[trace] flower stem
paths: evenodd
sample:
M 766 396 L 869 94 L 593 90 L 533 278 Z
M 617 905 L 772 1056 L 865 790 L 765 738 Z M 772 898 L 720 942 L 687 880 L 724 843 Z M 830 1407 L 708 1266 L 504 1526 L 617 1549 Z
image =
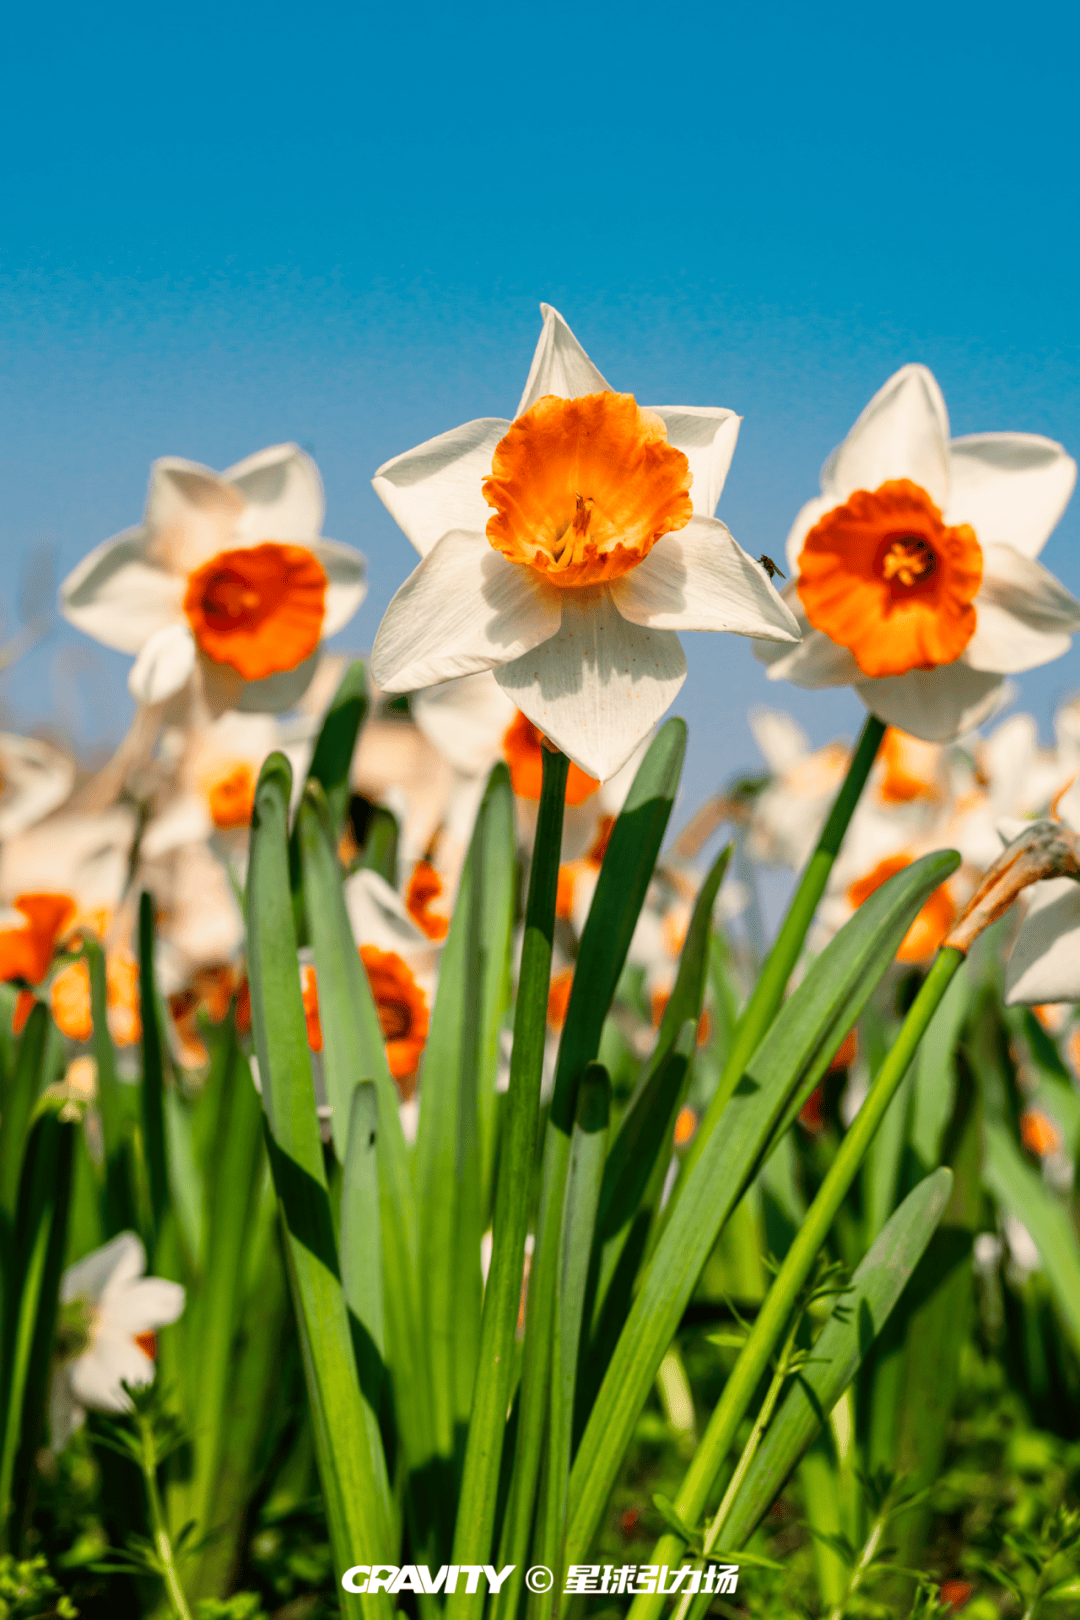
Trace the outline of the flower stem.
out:
M 885 723 L 872 715 L 868 715 L 844 780 L 755 987 L 736 1026 L 719 1083 L 684 1162 L 678 1183 L 683 1186 L 701 1155 L 749 1061 L 764 1036 L 780 1004 L 847 829 L 860 798 L 886 730 Z M 678 1187 L 665 1212 L 665 1223 L 678 1195 Z
M 193 1620 L 180 1580 L 173 1548 L 167 1525 L 157 1481 L 157 1452 L 152 1421 L 145 1413 L 137 1413 L 140 1441 L 139 1458 L 146 1489 L 154 1547 L 172 1611 L 178 1620 Z
M 545 746 L 540 804 L 530 875 L 507 1098 L 493 1226 L 493 1254 L 484 1298 L 479 1351 L 452 1557 L 457 1564 L 486 1563 L 491 1556 L 500 1465 L 509 1401 L 523 1273 L 523 1259 L 536 1147 L 565 792 L 569 761 L 562 753 Z M 462 1617 L 483 1612 L 484 1594 L 458 1596 L 455 1612 Z
M 876 1079 L 847 1133 L 774 1281 L 719 1400 L 673 1505 L 682 1522 L 692 1525 L 698 1521 L 759 1382 L 833 1222 L 892 1099 L 905 1076 L 922 1036 L 965 955 L 953 947 L 939 952 Z M 668 1565 L 680 1556 L 684 1545 L 673 1531 L 661 1538 L 647 1562 Z M 652 1620 L 663 1604 L 653 1596 L 637 1596 L 629 1612 L 632 1620 Z

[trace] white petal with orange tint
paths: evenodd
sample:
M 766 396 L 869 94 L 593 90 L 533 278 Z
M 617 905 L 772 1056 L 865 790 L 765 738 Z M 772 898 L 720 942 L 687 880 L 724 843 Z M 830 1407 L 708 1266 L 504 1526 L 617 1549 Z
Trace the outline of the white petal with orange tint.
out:
M 822 493 L 843 503 L 857 490 L 874 491 L 887 480 L 908 479 L 926 491 L 938 506 L 944 509 L 949 493 L 949 425 L 945 404 L 936 380 L 924 365 L 908 364 L 895 373 L 866 406 L 842 444 L 833 452 L 823 468 L 821 479 Z
M 1002 701 L 1004 678 L 999 674 L 977 670 L 960 661 L 931 671 L 914 671 L 895 677 L 856 680 L 852 683 L 869 711 L 888 723 L 925 741 L 942 743 L 954 741 L 992 716 Z
M 799 572 L 799 560 L 806 537 L 812 528 L 830 511 L 838 504 L 834 497 L 818 496 L 806 502 L 800 510 L 788 535 L 785 547 L 789 582 L 796 580 Z
M 153 559 L 176 575 L 185 577 L 212 557 L 236 543 L 237 527 L 244 512 L 244 497 L 213 470 L 182 458 L 166 457 L 153 462 L 145 518 Z
M 139 1276 L 145 1271 L 146 1255 L 142 1242 L 134 1232 L 125 1231 L 65 1270 L 58 1295 L 62 1304 L 84 1297 L 96 1304 L 104 1294 L 111 1279 L 116 1275 L 123 1281 Z
M 11 837 L 41 820 L 68 797 L 75 782 L 75 762 L 58 749 L 37 738 L 26 738 L 11 734 L 0 734 L 0 840 Z
M 174 622 L 154 632 L 143 644 L 128 675 L 128 690 L 138 703 L 145 704 L 161 703 L 175 694 L 188 680 L 195 666 L 196 644 L 186 623 Z
M 542 303 L 540 307 L 543 325 L 524 390 L 515 415 L 520 416 L 542 397 L 550 395 L 568 399 L 609 390 L 609 385 L 589 358 L 560 313 L 548 304 Z
M 60 608 L 66 618 L 86 634 L 119 651 L 134 655 L 154 632 L 182 618 L 186 582 L 156 565 L 148 555 L 146 529 L 139 527 L 128 530 L 94 549 L 66 578 L 60 588 Z
M 770 581 L 764 569 L 743 552 L 720 520 L 695 515 L 684 529 L 663 535 L 640 564 L 610 583 L 611 596 L 623 617 L 644 627 L 665 630 L 724 631 L 786 643 L 798 642 L 799 626 Z
M 238 544 L 256 545 L 266 541 L 304 544 L 319 535 L 325 512 L 325 500 L 321 478 L 315 461 L 295 444 L 289 443 L 269 447 L 246 458 L 226 470 L 220 477 L 243 494 L 246 505 L 237 528 Z
M 515 716 L 516 709 L 489 671 L 423 689 L 416 694 L 410 705 L 413 719 L 423 734 L 456 770 L 469 777 L 486 775 L 496 761 L 503 757 L 503 739 Z
M 717 407 L 670 406 L 648 406 L 648 410 L 665 422 L 669 444 L 687 456 L 692 476 L 691 495 L 695 516 L 713 517 L 720 498 L 735 448 L 742 419 L 733 410 Z
M 122 1387 L 122 1380 L 134 1387 L 142 1387 L 154 1381 L 154 1363 L 132 1339 L 114 1338 L 110 1335 L 101 1335 L 95 1345 L 71 1364 L 69 1378 L 72 1392 L 81 1405 L 98 1410 L 117 1413 L 129 1411 L 132 1403 Z
M 132 1337 L 174 1323 L 182 1314 L 185 1303 L 185 1290 L 181 1285 L 163 1278 L 142 1276 L 120 1288 L 110 1289 L 104 1297 L 103 1306 L 107 1306 L 110 1329 L 121 1335 Z
M 686 662 L 677 636 L 670 631 L 645 629 L 624 619 L 604 586 L 565 591 L 560 631 L 525 655 L 497 669 L 495 677 L 502 688 L 534 724 L 588 774 L 606 781 L 625 763 L 643 736 L 668 708 L 685 680 Z
M 777 774 L 792 769 L 810 754 L 810 743 L 806 732 L 792 716 L 785 712 L 760 707 L 749 711 L 748 722 L 755 741 L 771 772 Z
M 773 640 L 754 641 L 755 656 L 768 667 L 769 678 L 773 680 L 787 679 L 800 686 L 812 689 L 852 684 L 862 677 L 852 653 L 809 625 L 793 582 L 783 592 L 783 599 L 801 631 L 801 640 L 792 648 Z
M 491 475 L 494 451 L 511 424 L 503 419 L 484 418 L 465 423 L 387 461 L 377 469 L 372 481 L 375 491 L 414 547 L 424 557 L 445 533 L 458 529 L 483 533 L 492 510 L 482 495 L 482 482 Z
M 1080 1001 L 1080 883 L 1067 877 L 1034 884 L 1028 912 L 1019 930 L 1006 967 L 1006 1002 L 1010 1005 Z
M 1003 542 L 1028 557 L 1037 557 L 1068 504 L 1076 480 L 1076 463 L 1057 442 L 1039 435 L 1003 432 L 972 435 L 953 440 L 950 449 L 950 493 L 944 516 L 948 525 L 971 524 L 981 544 Z
M 1080 604 L 1041 563 L 1004 544 L 983 545 L 983 580 L 975 600 L 977 628 L 962 657 L 973 668 L 1014 674 L 1046 663 L 1068 651 L 1071 635 L 1080 631 Z
M 392 598 L 377 634 L 371 658 L 372 677 L 385 692 L 402 692 L 493 667 L 517 658 L 559 630 L 562 593 L 541 583 L 531 569 L 510 563 L 491 548 L 483 534 L 454 531 L 444 536 Z
M 354 615 L 365 599 L 367 592 L 365 559 L 361 553 L 346 544 L 320 537 L 309 539 L 305 542 L 306 547 L 318 560 L 327 575 L 327 587 L 321 636 L 324 641 L 338 632 Z

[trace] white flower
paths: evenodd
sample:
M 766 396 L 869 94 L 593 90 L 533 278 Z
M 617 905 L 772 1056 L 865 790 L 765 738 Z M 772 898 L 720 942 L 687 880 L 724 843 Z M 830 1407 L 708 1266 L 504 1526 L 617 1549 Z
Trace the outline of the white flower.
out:
M 47 815 L 69 796 L 75 780 L 75 763 L 66 755 L 43 740 L 0 733 L 0 840 L 22 831 Z
M 1027 911 L 1018 931 L 1006 967 L 1006 1002 L 1010 1005 L 1080 1001 L 1080 882 L 1066 876 L 1037 883 L 1031 887 Z M 1073 833 L 1080 834 L 1080 782 L 1075 783 L 1056 806 L 1061 820 Z M 1029 823 L 1003 821 L 999 828 L 1004 842 L 1012 841 Z
M 951 741 L 987 718 L 1001 702 L 1005 676 L 1039 666 L 1065 653 L 1080 622 L 1080 605 L 1036 559 L 1071 496 L 1077 467 L 1059 444 L 1034 434 L 986 433 L 950 440 L 946 407 L 935 379 L 924 366 L 908 365 L 897 372 L 873 399 L 821 471 L 822 494 L 803 506 L 787 539 L 791 580 L 784 594 L 803 627 L 803 640 L 794 651 L 763 644 L 758 650 L 771 675 L 811 688 L 851 684 L 873 714 L 927 741 Z
M 488 669 L 514 704 L 585 772 L 602 780 L 614 774 L 675 698 L 687 672 L 676 630 L 724 630 L 791 643 L 798 630 L 762 568 L 740 549 L 714 513 L 734 448 L 739 419 L 729 410 L 707 407 L 638 408 L 632 396 L 613 393 L 556 311 L 543 305 L 544 326 L 515 421 L 481 418 L 385 463 L 374 477 L 375 489 L 424 559 L 390 603 L 375 642 L 371 669 L 380 686 L 400 693 Z
M 153 464 L 144 521 L 92 551 L 61 586 L 61 609 L 72 623 L 103 644 L 136 655 L 128 686 L 139 703 L 160 703 L 184 687 L 198 664 L 210 707 L 282 712 L 297 703 L 314 671 L 319 644 L 344 626 L 360 606 L 365 594 L 363 558 L 354 549 L 320 537 L 325 502 L 316 463 L 293 444 L 264 449 L 220 474 L 179 458 L 163 458 Z
M 73 1430 L 83 1422 L 88 1408 L 117 1414 L 132 1409 L 123 1381 L 136 1388 L 153 1382 L 157 1329 L 177 1321 L 185 1306 L 185 1290 L 175 1282 L 145 1276 L 146 1254 L 140 1239 L 133 1232 L 124 1232 L 65 1271 L 60 1286 L 60 1363 L 54 1379 L 52 1406 L 52 1443 L 60 1451 Z

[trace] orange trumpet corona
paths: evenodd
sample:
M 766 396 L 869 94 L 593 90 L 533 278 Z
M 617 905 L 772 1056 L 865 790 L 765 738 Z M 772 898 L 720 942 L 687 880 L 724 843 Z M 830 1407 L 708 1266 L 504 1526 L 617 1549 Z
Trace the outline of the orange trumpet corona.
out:
M 857 490 L 848 500 L 825 515 L 808 533 L 799 560 L 798 593 L 810 624 L 850 651 L 863 675 L 879 679 L 954 663 L 964 651 L 977 629 L 973 600 L 982 582 L 982 552 L 973 530 L 967 524 L 949 528 L 926 492 L 907 479 L 884 482 L 876 491 Z
M 294 669 L 318 647 L 324 618 L 327 575 L 316 557 L 304 547 L 270 542 L 220 553 L 190 575 L 183 608 L 199 647 L 212 661 L 233 667 L 247 681 Z
M 657 415 L 640 409 L 632 395 L 607 392 L 566 399 L 546 395 L 514 422 L 495 450 L 491 476 L 483 485 L 484 498 L 495 510 L 485 530 L 492 546 L 513 562 L 532 566 L 548 584 L 568 588 L 599 584 L 618 578 L 639 564 L 659 538 L 688 524 L 693 510 L 689 491 L 692 479 L 687 457 L 667 443 L 667 427 Z

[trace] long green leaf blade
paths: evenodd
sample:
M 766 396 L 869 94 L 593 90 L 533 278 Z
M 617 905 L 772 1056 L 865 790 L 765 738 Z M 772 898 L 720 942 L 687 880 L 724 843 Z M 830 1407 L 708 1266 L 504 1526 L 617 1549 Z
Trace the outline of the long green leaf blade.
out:
M 576 1458 L 571 1481 L 571 1524 L 566 1557 L 579 1562 L 591 1541 L 646 1394 L 721 1227 L 759 1167 L 780 1124 L 796 1110 L 821 1077 L 927 897 L 959 863 L 957 855 L 948 851 L 916 862 L 876 892 L 835 937 L 782 1008 L 751 1060 L 724 1113 L 724 1128 L 713 1133 L 683 1187 L 681 1197 L 653 1253 L 603 1383 Z
M 355 1562 L 383 1559 L 393 1544 L 389 1489 L 376 1414 L 361 1399 L 345 1297 L 340 1281 L 301 997 L 289 872 L 287 819 L 292 775 L 284 756 L 273 753 L 264 764 L 255 795 L 247 892 L 249 968 L 253 1029 L 261 1079 L 272 1170 L 284 1221 L 288 1270 L 301 1341 L 324 1500 L 338 1576 Z M 374 1616 L 389 1616 L 390 1600 L 381 1593 L 342 1596 L 343 1607 Z

